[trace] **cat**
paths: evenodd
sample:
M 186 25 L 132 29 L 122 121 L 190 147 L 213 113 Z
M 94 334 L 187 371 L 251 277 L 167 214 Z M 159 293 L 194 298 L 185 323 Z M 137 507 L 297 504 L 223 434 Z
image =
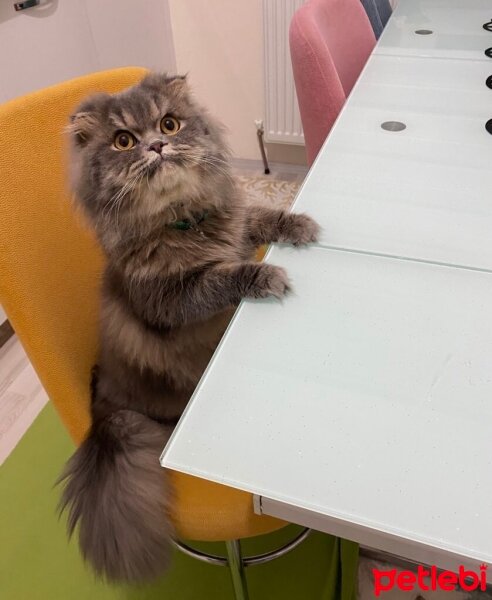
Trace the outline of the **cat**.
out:
M 84 442 L 68 462 L 60 479 L 65 482 L 59 510 L 67 510 L 69 536 L 78 527 L 81 553 L 98 575 L 110 581 L 144 582 L 160 575 L 170 561 L 170 540 L 175 534 L 169 517 L 173 496 L 159 462 L 160 454 L 209 361 L 237 305 L 244 298 L 282 298 L 291 289 L 286 272 L 277 266 L 253 261 L 256 247 L 274 241 L 299 245 L 317 241 L 320 226 L 308 216 L 271 208 L 246 206 L 232 175 L 222 128 L 192 97 L 186 77 L 149 74 L 138 84 L 115 95 L 101 93 L 85 99 L 75 111 L 68 126 L 71 152 L 71 181 L 75 199 L 94 230 L 107 260 L 103 276 L 98 367 L 93 370 L 91 410 L 92 426 Z

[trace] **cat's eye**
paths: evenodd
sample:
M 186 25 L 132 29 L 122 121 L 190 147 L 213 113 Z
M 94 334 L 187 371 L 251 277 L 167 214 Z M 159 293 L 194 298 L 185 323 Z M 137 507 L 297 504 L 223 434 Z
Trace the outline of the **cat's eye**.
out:
M 180 122 L 174 117 L 170 115 L 166 115 L 161 119 L 160 126 L 161 130 L 164 134 L 169 135 L 175 135 L 179 131 L 180 127 Z
M 114 140 L 114 146 L 117 150 L 124 151 L 132 149 L 136 145 L 136 140 L 134 136 L 130 133 L 126 131 L 121 131 L 116 133 Z

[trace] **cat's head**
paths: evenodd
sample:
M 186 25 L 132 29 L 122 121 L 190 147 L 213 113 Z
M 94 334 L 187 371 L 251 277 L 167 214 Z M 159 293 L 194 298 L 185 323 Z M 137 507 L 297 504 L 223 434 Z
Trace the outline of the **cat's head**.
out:
M 72 183 L 77 199 L 94 222 L 109 221 L 131 215 L 132 219 L 143 219 L 162 213 L 177 203 L 194 205 L 202 197 L 210 196 L 210 191 L 224 178 L 229 176 L 227 164 L 228 151 L 222 137 L 222 128 L 193 100 L 185 77 L 171 77 L 151 73 L 138 84 L 118 94 L 97 94 L 84 100 L 71 117 L 68 129 L 72 142 Z

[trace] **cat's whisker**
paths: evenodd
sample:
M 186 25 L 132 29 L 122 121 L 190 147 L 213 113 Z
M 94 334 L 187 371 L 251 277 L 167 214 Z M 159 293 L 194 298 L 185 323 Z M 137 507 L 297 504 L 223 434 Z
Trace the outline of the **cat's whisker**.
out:
M 133 176 L 135 174 L 135 170 L 138 170 L 143 164 L 147 162 L 147 158 L 142 158 L 139 160 L 131 166 L 129 172 L 129 176 Z
M 227 167 L 225 170 L 229 171 L 229 163 L 226 161 L 218 157 L 208 155 L 190 154 L 189 156 L 196 161 L 218 167 Z
M 229 164 L 225 161 L 212 157 L 195 154 L 190 153 L 188 156 L 184 157 L 185 159 L 189 159 L 189 161 L 196 165 L 203 164 L 210 166 L 224 173 L 224 174 L 229 173 L 229 169 L 224 167 Z
M 112 211 L 114 206 L 120 201 L 120 199 L 124 197 L 128 191 L 130 182 L 127 182 L 118 192 L 109 199 L 104 206 L 102 213 L 102 216 L 105 217 L 109 216 Z
M 125 185 L 114 195 L 110 199 L 105 205 L 102 212 L 102 217 L 109 217 L 112 212 L 116 210 L 117 218 L 117 227 L 118 225 L 118 218 L 122 203 L 124 199 L 135 187 L 139 178 L 138 174 L 124 184 Z
M 135 176 L 131 183 L 131 184 L 127 192 L 127 193 L 131 193 L 136 187 L 140 181 L 142 179 L 145 172 L 143 171 L 142 170 L 141 174 Z M 117 226 L 119 226 L 119 215 L 124 196 L 122 196 L 119 200 L 116 207 L 116 218 Z
M 171 214 L 172 212 L 173 218 L 176 222 L 177 219 L 177 216 L 176 211 L 175 211 L 173 206 L 171 204 L 169 207 Z

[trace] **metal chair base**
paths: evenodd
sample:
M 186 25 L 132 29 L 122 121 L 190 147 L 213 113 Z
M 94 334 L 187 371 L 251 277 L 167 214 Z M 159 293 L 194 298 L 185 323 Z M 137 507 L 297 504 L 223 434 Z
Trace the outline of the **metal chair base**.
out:
M 245 567 L 252 566 L 265 563 L 285 555 L 302 543 L 308 536 L 312 530 L 307 528 L 302 531 L 293 539 L 283 546 L 272 551 L 261 554 L 248 557 L 242 557 L 241 545 L 239 540 L 226 541 L 227 558 L 206 553 L 196 549 L 178 540 L 173 540 L 174 546 L 187 555 L 203 562 L 220 566 L 228 566 L 231 574 L 235 600 L 249 600 L 247 584 L 244 571 Z

